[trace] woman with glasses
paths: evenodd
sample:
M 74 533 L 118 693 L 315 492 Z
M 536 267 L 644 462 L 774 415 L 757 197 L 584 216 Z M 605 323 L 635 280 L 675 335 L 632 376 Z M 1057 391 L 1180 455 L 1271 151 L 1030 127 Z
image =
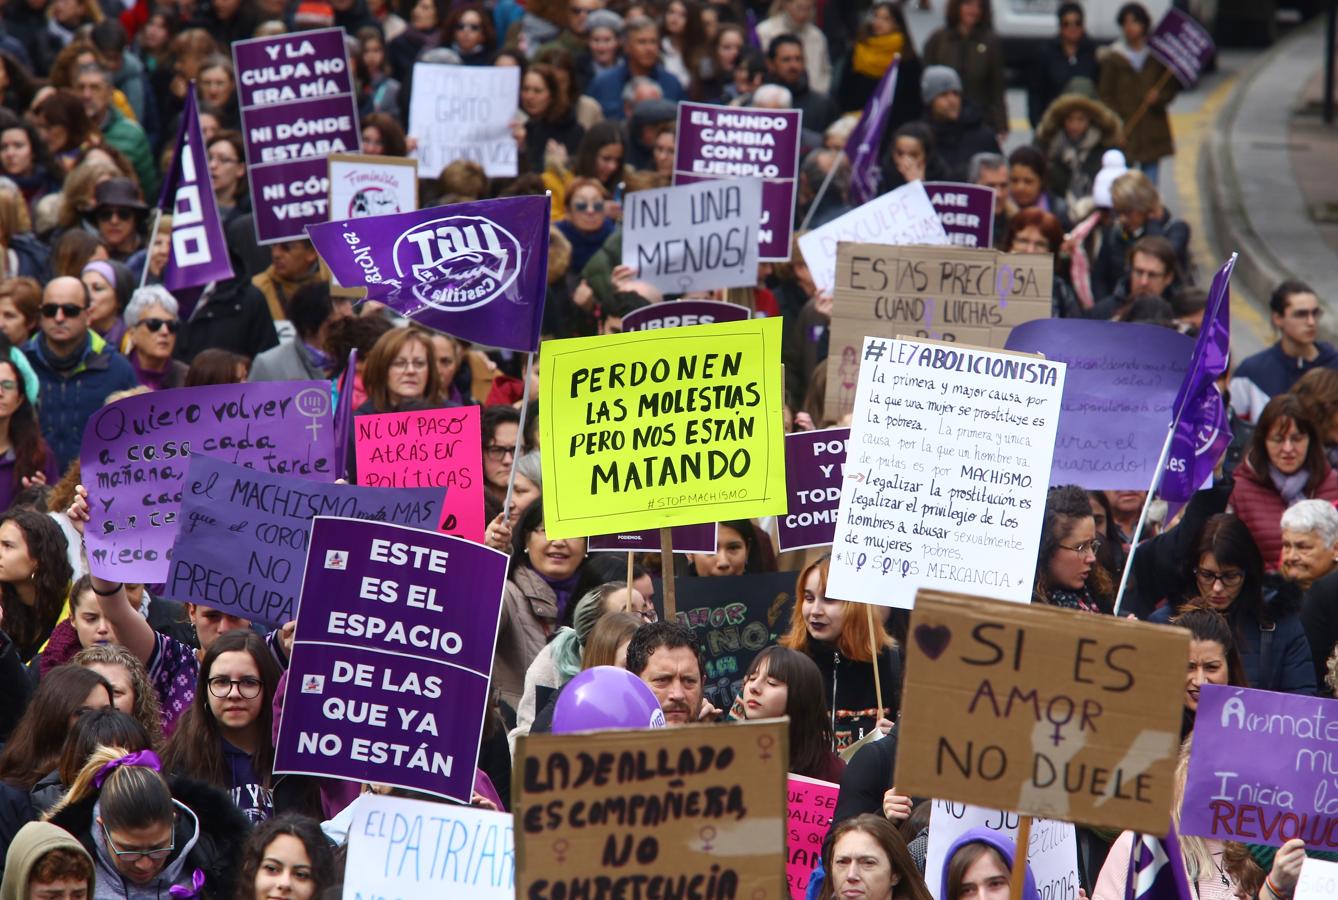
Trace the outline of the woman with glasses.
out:
M 576 178 L 567 189 L 566 199 L 567 216 L 562 220 L 556 223 L 556 227 L 571 244 L 572 254 L 569 270 L 579 272 L 602 246 L 616 227 L 616 223 L 609 213 L 609 194 L 602 184 L 596 180 L 588 178 Z
M 1087 491 L 1075 486 L 1052 488 L 1047 497 L 1033 591 L 1033 602 L 1092 612 L 1110 612 L 1114 594 L 1112 578 L 1098 560 L 1101 544 Z
M 127 356 L 141 386 L 156 390 L 183 386 L 188 368 L 187 364 L 172 358 L 180 323 L 178 316 L 179 307 L 175 298 L 161 285 L 150 285 L 134 291 L 123 317 L 127 328 L 128 345 Z
M 489 66 L 493 63 L 496 47 L 496 36 L 490 14 L 480 5 L 471 3 L 457 6 L 446 20 L 441 41 L 442 46 L 448 46 L 458 54 L 465 65 Z
M 367 401 L 355 410 L 355 414 L 382 413 L 437 408 L 442 405 L 438 368 L 431 338 L 427 332 L 414 326 L 405 326 L 388 331 L 378 339 L 368 354 L 362 377 L 367 393 Z
M 1248 528 L 1262 556 L 1265 571 L 1277 572 L 1281 564 L 1282 546 L 1281 518 L 1285 510 L 1301 500 L 1319 499 L 1338 504 L 1338 478 L 1326 459 L 1324 441 L 1310 408 L 1294 395 L 1284 394 L 1270 400 L 1258 418 L 1245 458 L 1235 472 L 1235 485 L 1230 498 L 1231 508 Z
M 249 826 L 244 816 L 215 788 L 184 778 L 165 776 L 158 756 L 150 750 L 131 752 L 119 747 L 100 746 L 91 754 L 66 795 L 45 818 L 74 835 L 95 858 L 97 897 L 131 900 L 154 897 L 232 897 L 237 886 L 237 872 Z
M 194 700 L 165 747 L 164 767 L 172 773 L 200 780 L 229 792 L 232 799 L 253 823 L 266 820 L 273 814 L 272 770 L 274 750 L 272 736 L 273 696 L 281 673 L 263 639 L 248 628 L 223 634 L 213 644 L 201 662 Z
M 1298 613 L 1299 591 L 1282 579 L 1266 575 L 1259 549 L 1243 521 L 1230 513 L 1210 517 L 1198 540 L 1196 551 L 1185 559 L 1180 603 L 1172 602 L 1150 615 L 1152 623 L 1169 623 L 1175 613 L 1190 605 L 1205 606 L 1223 615 L 1231 627 L 1241 659 L 1244 681 L 1253 688 L 1311 695 L 1316 691 L 1315 673 L 1308 641 Z

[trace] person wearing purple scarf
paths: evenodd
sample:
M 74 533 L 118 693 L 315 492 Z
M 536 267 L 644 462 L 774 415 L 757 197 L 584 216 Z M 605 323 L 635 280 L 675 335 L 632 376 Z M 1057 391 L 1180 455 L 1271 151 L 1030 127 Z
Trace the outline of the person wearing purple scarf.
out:
M 542 500 L 536 500 L 522 513 L 512 539 L 512 559 L 502 607 L 493 668 L 493 679 L 503 700 L 517 708 L 523 690 L 525 673 L 537 655 L 561 624 L 570 624 L 568 614 L 572 596 L 581 596 L 586 588 L 596 585 L 585 585 L 587 547 L 585 539 L 549 540 L 543 528 Z
M 173 358 L 180 323 L 178 302 L 162 285 L 150 285 L 136 290 L 132 296 L 124 314 L 128 347 L 126 353 L 139 383 L 153 391 L 183 386 L 188 366 Z

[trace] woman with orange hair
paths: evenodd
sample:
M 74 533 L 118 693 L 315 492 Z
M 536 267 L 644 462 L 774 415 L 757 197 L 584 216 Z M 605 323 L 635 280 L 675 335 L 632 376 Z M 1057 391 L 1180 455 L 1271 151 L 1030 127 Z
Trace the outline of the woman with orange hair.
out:
M 797 602 L 788 633 L 778 641 L 783 646 L 805 653 L 816 662 L 824 678 L 824 693 L 832 723 L 835 751 L 855 743 L 877 727 L 886 733 L 897 716 L 901 690 L 901 656 L 899 647 L 882 626 L 884 610 L 876 610 L 873 618 L 874 632 L 870 633 L 870 618 L 863 604 L 826 597 L 830 557 L 825 556 L 801 570 L 796 587 Z M 879 709 L 874 671 L 875 662 L 873 646 L 878 646 L 876 663 L 883 704 Z

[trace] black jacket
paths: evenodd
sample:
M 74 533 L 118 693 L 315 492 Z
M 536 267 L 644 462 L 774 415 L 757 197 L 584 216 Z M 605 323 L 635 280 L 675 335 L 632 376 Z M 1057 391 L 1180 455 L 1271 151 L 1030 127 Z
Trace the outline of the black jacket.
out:
M 771 78 L 767 82 L 778 84 L 791 92 L 793 108 L 802 111 L 801 127 L 820 133 L 824 132 L 827 127 L 838 118 L 839 112 L 836 104 L 828 94 L 812 90 L 805 75 L 797 84 L 790 84 Z
M 550 122 L 532 119 L 525 124 L 526 132 L 523 152 L 524 164 L 523 171 L 539 174 L 544 172 L 544 154 L 548 140 L 554 140 L 566 148 L 570 156 L 574 159 L 585 130 L 570 114 L 558 122 Z
M 188 364 L 201 351 L 212 348 L 225 349 L 249 358 L 278 345 L 278 338 L 268 306 L 262 294 L 252 285 L 235 278 L 225 282 L 216 283 L 212 292 L 207 293 L 180 331 L 175 351 L 175 356 Z M 233 267 L 235 272 L 243 271 L 243 263 L 234 252 Z
M 1028 79 L 1028 116 L 1033 129 L 1037 126 L 1049 105 L 1064 92 L 1065 87 L 1072 78 L 1087 78 L 1095 86 L 1100 78 L 1095 43 L 1085 36 L 1077 47 L 1077 52 L 1071 57 L 1063 52 L 1062 43 L 1057 39 L 1044 45 L 1034 59 Z
M 875 727 L 878 720 L 876 688 L 871 664 L 842 657 L 832 646 L 810 641 L 809 654 L 817 664 L 823 676 L 828 710 L 832 719 L 835 748 L 838 752 L 861 738 Z M 883 651 L 877 660 L 884 704 L 883 716 L 895 722 L 899 710 L 901 691 L 901 657 L 899 649 Z
M 840 789 L 832 822 L 833 827 L 845 820 L 867 813 L 883 816 L 883 795 L 894 786 L 898 728 L 894 728 L 889 734 L 860 748 L 848 762 L 840 780 Z
M 968 165 L 973 155 L 984 152 L 1001 153 L 996 134 L 984 123 L 978 108 L 963 100 L 960 116 L 955 121 L 943 121 L 930 118 L 926 121 L 934 135 L 937 153 L 948 169 L 948 181 L 967 182 Z
M 202 870 L 206 878 L 203 896 L 212 900 L 230 900 L 235 895 L 237 877 L 250 824 L 245 815 L 235 806 L 224 792 L 205 783 L 170 775 L 167 780 L 174 799 L 194 812 L 199 822 L 199 838 L 192 849 L 187 865 Z M 50 821 L 74 835 L 95 860 L 99 854 L 93 838 L 94 817 L 93 812 L 97 797 L 93 794 L 59 812 Z

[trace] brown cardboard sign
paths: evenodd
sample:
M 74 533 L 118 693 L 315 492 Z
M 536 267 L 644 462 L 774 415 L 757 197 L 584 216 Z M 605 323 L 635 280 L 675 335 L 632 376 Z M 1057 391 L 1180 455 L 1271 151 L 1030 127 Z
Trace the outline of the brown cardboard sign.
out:
M 557 735 L 535 734 L 519 737 L 512 790 L 516 841 L 516 896 L 541 900 L 588 896 L 699 896 L 789 900 L 786 874 L 788 719 L 752 723 Z
M 1002 350 L 1014 325 L 1050 316 L 1054 258 L 1048 254 L 1006 254 L 995 250 L 937 246 L 898 246 L 842 242 L 837 247 L 836 279 L 830 329 L 825 416 L 835 422 L 850 411 L 859 365 L 859 352 L 865 336 L 891 338 L 901 335 Z
M 896 766 L 898 790 L 909 795 L 935 797 L 1058 820 L 1165 835 L 1170 819 L 1174 771 L 1178 755 L 1189 632 L 1179 629 L 1039 605 L 1025 605 L 921 589 L 911 616 Z

